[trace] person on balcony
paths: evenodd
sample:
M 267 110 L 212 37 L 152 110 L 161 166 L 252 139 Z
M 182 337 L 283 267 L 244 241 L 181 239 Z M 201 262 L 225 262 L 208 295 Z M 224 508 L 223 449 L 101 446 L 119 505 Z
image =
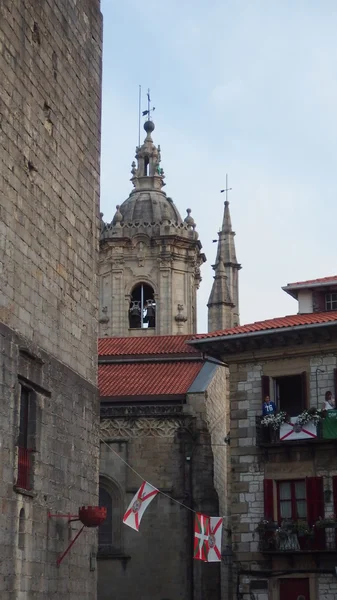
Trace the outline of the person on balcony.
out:
M 277 410 L 277 408 L 274 402 L 269 399 L 271 398 L 267 395 L 265 398 L 265 399 L 262 406 L 262 412 L 263 416 L 274 414 L 276 414 Z
M 322 408 L 325 410 L 335 410 L 336 407 L 335 400 L 332 395 L 331 391 L 327 391 L 325 394 L 325 399 Z

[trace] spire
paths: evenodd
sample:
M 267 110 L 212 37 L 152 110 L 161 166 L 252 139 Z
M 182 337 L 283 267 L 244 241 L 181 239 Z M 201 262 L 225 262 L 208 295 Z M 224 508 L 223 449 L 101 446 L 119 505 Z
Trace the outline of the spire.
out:
M 241 265 L 237 262 L 234 239 L 235 233 L 232 229 L 228 197 L 228 180 L 226 175 L 226 189 L 220 192 L 226 192 L 226 199 L 224 203 L 224 211 L 222 227 L 218 234 L 218 239 L 216 259 L 213 269 L 215 270 L 214 281 L 208 303 L 208 331 L 214 331 L 229 328 L 239 324 L 239 304 L 238 275 Z
M 143 145 L 137 146 L 135 156 L 137 163 L 133 161 L 131 172 L 132 176 L 131 180 L 135 189 L 132 191 L 154 190 L 159 191 L 165 186 L 164 179 L 165 177 L 164 172 L 160 165 L 161 163 L 161 153 L 160 146 L 156 147 L 153 142 L 151 135 L 155 128 L 155 126 L 152 120 L 148 119 L 144 124 L 144 128 L 146 135 Z

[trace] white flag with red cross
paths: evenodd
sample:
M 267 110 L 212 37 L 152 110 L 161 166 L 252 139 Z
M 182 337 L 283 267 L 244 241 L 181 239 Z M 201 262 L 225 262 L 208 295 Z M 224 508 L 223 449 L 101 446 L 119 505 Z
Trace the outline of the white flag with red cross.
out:
M 207 562 L 221 562 L 221 547 L 222 535 L 223 517 L 210 517 L 209 533 L 208 540 L 208 545 Z
M 196 513 L 195 517 L 194 540 L 194 559 L 198 560 L 207 561 L 208 547 L 209 530 L 210 518 L 207 516 L 200 513 Z
M 157 494 L 158 494 L 159 490 L 155 488 L 151 485 L 145 481 L 144 481 L 129 506 L 123 518 L 123 523 L 136 530 L 139 531 L 140 522 L 144 513 L 146 509 Z

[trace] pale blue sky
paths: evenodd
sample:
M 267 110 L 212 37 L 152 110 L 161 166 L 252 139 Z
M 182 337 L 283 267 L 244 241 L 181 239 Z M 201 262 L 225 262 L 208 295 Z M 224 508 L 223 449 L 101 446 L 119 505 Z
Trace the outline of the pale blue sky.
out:
M 153 103 L 156 107 L 154 142 L 161 145 L 163 166 L 166 176 L 166 192 L 174 201 L 183 216 L 187 207 L 191 208 L 207 259 L 202 269 L 202 281 L 199 293 L 199 331 L 207 331 L 207 302 L 213 279 L 212 267 L 217 247 L 212 242 L 222 221 L 223 197 L 218 191 L 225 185 L 225 173 L 229 173 L 231 213 L 238 259 L 242 264 L 240 275 L 241 324 L 297 312 L 297 303 L 279 288 L 289 282 L 337 274 L 337 187 L 336 176 L 337 142 L 337 3 L 333 0 L 197 0 L 135 1 L 102 0 L 104 23 L 104 61 L 102 147 L 102 184 L 101 207 L 105 220 L 111 220 L 116 205 L 123 202 L 131 191 L 130 168 L 138 138 L 138 85 L 142 83 L 146 109 L 146 89 L 150 86 Z

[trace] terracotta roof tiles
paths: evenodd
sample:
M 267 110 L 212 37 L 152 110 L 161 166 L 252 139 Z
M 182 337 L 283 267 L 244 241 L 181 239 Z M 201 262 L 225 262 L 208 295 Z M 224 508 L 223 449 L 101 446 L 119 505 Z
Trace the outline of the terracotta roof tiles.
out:
M 327 323 L 337 321 L 337 311 L 330 311 L 332 312 L 317 313 L 299 314 L 270 319 L 236 327 L 230 329 L 217 331 L 206 334 L 199 334 L 193 337 L 194 340 L 230 336 L 234 336 L 240 334 L 245 334 L 292 327 Z
M 299 286 L 303 286 L 315 284 L 323 284 L 333 282 L 337 282 L 337 275 L 333 275 L 335 276 L 326 277 L 315 279 L 297 282 L 289 283 L 285 287 Z
M 186 342 L 193 336 L 189 335 L 169 335 L 165 336 L 159 336 L 145 337 L 141 336 L 126 338 L 102 338 L 98 340 L 98 356 L 118 356 L 161 355 L 184 354 L 200 354 L 198 350 L 190 346 Z
M 101 397 L 113 397 L 134 396 L 133 401 L 137 401 L 137 396 L 181 395 L 186 394 L 189 388 L 200 371 L 203 365 L 203 361 L 173 361 L 169 362 L 120 363 L 100 364 L 98 371 L 98 384 Z

